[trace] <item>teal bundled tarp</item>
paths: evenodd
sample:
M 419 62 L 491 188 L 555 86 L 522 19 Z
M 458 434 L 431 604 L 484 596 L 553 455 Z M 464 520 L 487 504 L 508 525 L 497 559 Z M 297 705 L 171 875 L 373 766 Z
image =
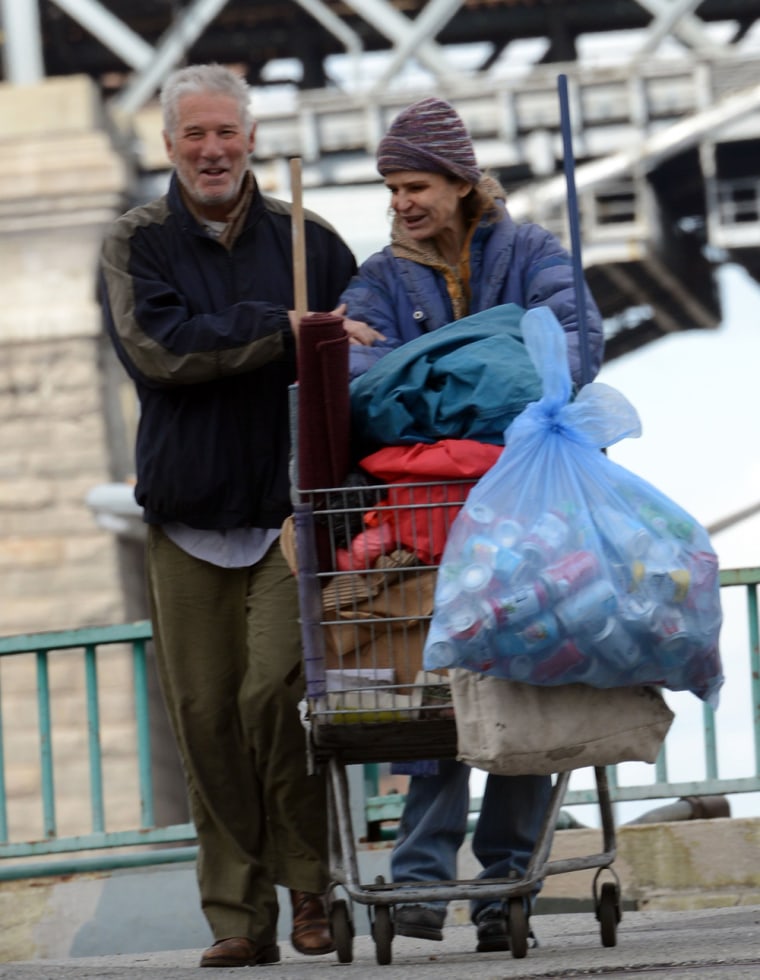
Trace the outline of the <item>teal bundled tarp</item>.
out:
M 598 381 L 584 386 L 573 401 L 565 335 L 550 309 L 541 307 L 522 316 L 522 335 L 543 382 L 543 396 L 526 408 L 505 432 L 506 447 L 495 464 L 476 484 L 451 529 L 438 574 L 434 612 L 424 654 L 424 668 L 459 667 L 540 686 L 579 682 L 601 688 L 648 684 L 689 691 L 716 707 L 723 678 L 718 642 L 722 618 L 717 558 L 704 528 L 694 518 L 649 483 L 610 460 L 600 449 L 641 431 L 637 413 L 623 395 Z
M 445 325 L 390 352 L 350 384 L 352 427 L 366 445 L 394 445 L 434 442 L 445 439 L 469 439 L 501 445 L 506 427 L 529 403 L 541 397 L 541 383 L 523 339 L 520 325 L 524 310 L 515 304 L 505 304 Z

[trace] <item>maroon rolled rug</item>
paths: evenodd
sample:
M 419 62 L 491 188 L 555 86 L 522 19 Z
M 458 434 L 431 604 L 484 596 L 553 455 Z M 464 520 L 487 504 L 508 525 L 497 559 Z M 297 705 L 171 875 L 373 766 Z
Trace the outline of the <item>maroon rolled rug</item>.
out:
M 342 486 L 349 467 L 350 413 L 348 359 L 348 336 L 343 328 L 341 317 L 327 313 L 306 315 L 300 322 L 298 350 L 298 484 L 301 491 Z
M 348 472 L 350 459 L 350 421 L 348 336 L 344 331 L 341 317 L 327 313 L 304 316 L 300 322 L 298 349 L 298 411 L 297 486 L 301 492 L 319 490 L 342 486 Z M 335 568 L 335 542 L 330 540 L 328 529 L 323 523 L 315 522 L 316 549 L 318 566 L 322 572 Z M 327 496 L 311 494 L 311 501 L 318 512 Z

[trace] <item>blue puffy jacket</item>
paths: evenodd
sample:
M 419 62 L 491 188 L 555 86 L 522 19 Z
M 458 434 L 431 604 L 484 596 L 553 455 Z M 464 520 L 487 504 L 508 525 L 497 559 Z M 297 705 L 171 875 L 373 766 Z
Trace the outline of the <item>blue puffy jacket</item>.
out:
M 603 354 L 603 335 L 601 315 L 587 287 L 585 292 L 588 356 L 591 377 L 582 379 L 576 298 L 571 257 L 555 236 L 537 224 L 527 223 L 516 225 L 501 202 L 496 203 L 503 211 L 502 220 L 481 222 L 475 231 L 470 248 L 470 315 L 509 302 L 524 308 L 549 306 L 567 333 L 569 362 L 573 381 L 591 381 L 600 368 Z M 349 317 L 366 322 L 386 336 L 387 340 L 372 347 L 351 346 L 351 375 L 355 378 L 391 349 L 455 320 L 454 312 L 443 275 L 434 268 L 395 255 L 390 244 L 366 260 L 341 296 Z

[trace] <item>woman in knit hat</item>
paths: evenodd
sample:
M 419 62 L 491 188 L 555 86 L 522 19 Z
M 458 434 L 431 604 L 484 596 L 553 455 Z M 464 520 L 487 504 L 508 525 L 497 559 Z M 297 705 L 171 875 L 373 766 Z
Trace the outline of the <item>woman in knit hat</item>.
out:
M 464 316 L 510 302 L 526 308 L 549 305 L 567 333 L 570 370 L 576 383 L 581 381 L 577 307 L 571 257 L 554 235 L 535 223 L 516 224 L 506 210 L 506 194 L 498 181 L 480 170 L 470 136 L 460 116 L 448 102 L 431 96 L 406 108 L 394 120 L 377 148 L 377 168 L 390 192 L 390 206 L 393 216 L 390 244 L 367 259 L 342 296 L 348 318 L 367 323 L 386 338 L 371 346 L 351 345 L 351 375 L 361 373 L 390 349 Z M 595 376 L 602 362 L 603 336 L 601 316 L 590 294 L 586 289 L 586 318 L 590 368 Z
M 363 373 L 388 351 L 451 322 L 505 303 L 524 308 L 549 306 L 567 333 L 570 372 L 578 384 L 592 378 L 582 378 L 575 285 L 571 257 L 553 235 L 535 223 L 516 224 L 507 212 L 502 186 L 479 169 L 470 137 L 456 110 L 441 98 L 428 97 L 410 106 L 396 117 L 377 149 L 377 168 L 388 187 L 393 218 L 390 244 L 366 260 L 341 297 L 348 318 L 368 324 L 384 337 L 371 346 L 351 345 L 351 376 Z M 455 881 L 457 853 L 465 837 L 469 802 L 469 767 L 453 759 L 443 759 L 435 766 L 419 765 L 435 774 L 412 775 L 391 864 L 393 881 Z M 550 794 L 549 776 L 504 776 L 489 774 L 478 823 L 473 838 L 473 851 L 483 867 L 481 877 L 523 877 L 536 842 Z M 394 916 L 396 934 L 440 941 L 446 912 L 445 902 L 397 906 Z M 508 928 L 501 901 L 475 899 L 470 912 L 478 931 L 478 952 L 509 949 Z M 599 370 L 604 349 L 600 312 L 586 288 L 588 359 L 593 376 Z

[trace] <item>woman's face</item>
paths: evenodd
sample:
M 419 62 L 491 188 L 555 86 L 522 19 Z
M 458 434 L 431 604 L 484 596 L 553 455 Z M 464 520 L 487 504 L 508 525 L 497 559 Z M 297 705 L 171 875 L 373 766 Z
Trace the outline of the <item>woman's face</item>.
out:
M 391 208 L 398 217 L 408 236 L 418 241 L 437 238 L 451 234 L 458 235 L 463 225 L 461 201 L 471 191 L 472 185 L 458 178 L 450 178 L 444 175 L 425 171 L 396 171 L 386 175 L 385 184 L 391 194 Z

